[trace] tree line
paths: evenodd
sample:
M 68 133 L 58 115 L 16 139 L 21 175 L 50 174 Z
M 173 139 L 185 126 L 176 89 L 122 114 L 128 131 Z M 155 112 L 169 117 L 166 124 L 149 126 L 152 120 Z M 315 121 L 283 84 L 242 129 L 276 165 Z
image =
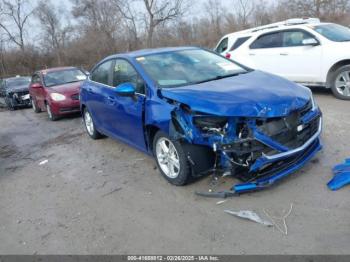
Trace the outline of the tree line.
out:
M 98 61 L 107 55 L 144 48 L 167 46 L 192 45 L 213 48 L 217 42 L 224 34 L 248 28 L 297 17 L 318 17 L 324 21 L 350 26 L 350 0 L 344 0 L 228 0 L 224 3 L 218 0 L 69 0 L 69 8 L 63 4 L 57 5 L 51 0 L 39 0 L 33 7 L 33 1 L 25 0 L 0 0 L 0 76 L 6 76 L 19 74 L 28 75 L 36 70 L 55 66 L 74 65 L 88 70 Z

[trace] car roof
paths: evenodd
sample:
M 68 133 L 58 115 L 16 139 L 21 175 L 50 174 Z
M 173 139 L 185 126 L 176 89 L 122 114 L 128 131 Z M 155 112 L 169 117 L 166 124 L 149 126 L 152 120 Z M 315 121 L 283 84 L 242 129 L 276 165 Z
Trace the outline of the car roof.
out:
M 57 67 L 45 69 L 43 69 L 36 72 L 45 73 L 60 71 L 70 69 L 76 69 L 76 67 L 68 66 L 66 67 Z
M 161 48 L 145 49 L 129 52 L 125 53 L 115 54 L 108 57 L 103 60 L 105 60 L 113 58 L 122 57 L 134 58 L 142 56 L 147 56 L 147 55 L 163 53 L 167 52 L 171 52 L 187 50 L 196 49 L 201 49 L 200 47 L 192 46 L 184 46 L 180 47 L 169 47 Z
M 265 25 L 240 31 L 235 32 L 225 35 L 222 39 L 227 38 L 225 37 L 232 38 L 236 38 L 248 36 L 258 35 L 275 31 L 287 29 L 294 29 L 298 28 L 305 27 L 311 28 L 311 26 L 329 24 L 329 23 L 320 22 L 319 19 L 315 18 L 305 18 L 307 19 L 301 18 L 294 18 L 296 19 L 291 19 L 284 21 L 279 22 Z

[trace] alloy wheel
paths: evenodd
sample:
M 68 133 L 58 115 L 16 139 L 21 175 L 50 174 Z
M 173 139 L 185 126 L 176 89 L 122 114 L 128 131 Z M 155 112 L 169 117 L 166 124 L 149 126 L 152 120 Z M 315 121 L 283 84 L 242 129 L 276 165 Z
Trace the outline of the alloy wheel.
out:
M 180 162 L 179 158 L 178 153 L 174 145 L 169 139 L 162 137 L 157 141 L 156 146 L 156 157 L 160 167 L 165 175 L 173 179 L 177 177 L 178 177 L 180 170 Z
M 37 106 L 34 100 L 32 99 L 31 101 L 33 110 L 36 112 L 37 112 Z
M 339 94 L 349 97 L 350 95 L 350 71 L 343 71 L 338 75 L 336 79 L 335 86 Z
M 51 120 L 53 117 L 51 109 L 48 103 L 46 106 L 48 115 Z
M 86 110 L 84 114 L 84 120 L 87 131 L 89 134 L 89 135 L 93 136 L 94 132 L 94 126 L 91 115 L 90 114 L 87 110 Z

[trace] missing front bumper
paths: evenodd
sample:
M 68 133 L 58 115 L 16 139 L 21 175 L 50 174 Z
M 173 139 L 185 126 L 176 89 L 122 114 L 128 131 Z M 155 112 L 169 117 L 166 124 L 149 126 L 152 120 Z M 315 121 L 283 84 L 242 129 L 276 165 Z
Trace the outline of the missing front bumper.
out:
M 305 150 L 296 154 L 289 158 L 285 159 L 278 164 L 274 165 L 269 169 L 260 174 L 259 178 L 256 179 L 247 183 L 243 183 L 234 185 L 230 188 L 230 190 L 218 192 L 196 192 L 196 194 L 201 196 L 208 197 L 224 198 L 233 196 L 237 196 L 241 194 L 259 190 L 264 189 L 274 184 L 284 178 L 292 174 L 301 168 L 313 158 L 322 148 L 319 137 L 315 139 Z

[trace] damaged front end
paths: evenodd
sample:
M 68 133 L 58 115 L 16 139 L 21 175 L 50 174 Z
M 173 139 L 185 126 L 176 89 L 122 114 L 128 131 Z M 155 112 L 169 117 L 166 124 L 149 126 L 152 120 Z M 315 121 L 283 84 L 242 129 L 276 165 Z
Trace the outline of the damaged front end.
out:
M 282 117 L 250 117 L 228 116 L 215 116 L 193 111 L 186 105 L 174 102 L 175 108 L 172 112 L 172 122 L 170 126 L 170 135 L 175 139 L 182 140 L 187 153 L 188 159 L 192 166 L 194 175 L 200 175 L 211 172 L 233 175 L 244 183 L 235 185 L 227 192 L 203 194 L 201 195 L 225 197 L 229 195 L 238 194 L 264 188 L 297 170 L 310 160 L 322 147 L 319 138 L 322 127 L 322 116 L 321 112 L 311 99 L 305 106 Z

